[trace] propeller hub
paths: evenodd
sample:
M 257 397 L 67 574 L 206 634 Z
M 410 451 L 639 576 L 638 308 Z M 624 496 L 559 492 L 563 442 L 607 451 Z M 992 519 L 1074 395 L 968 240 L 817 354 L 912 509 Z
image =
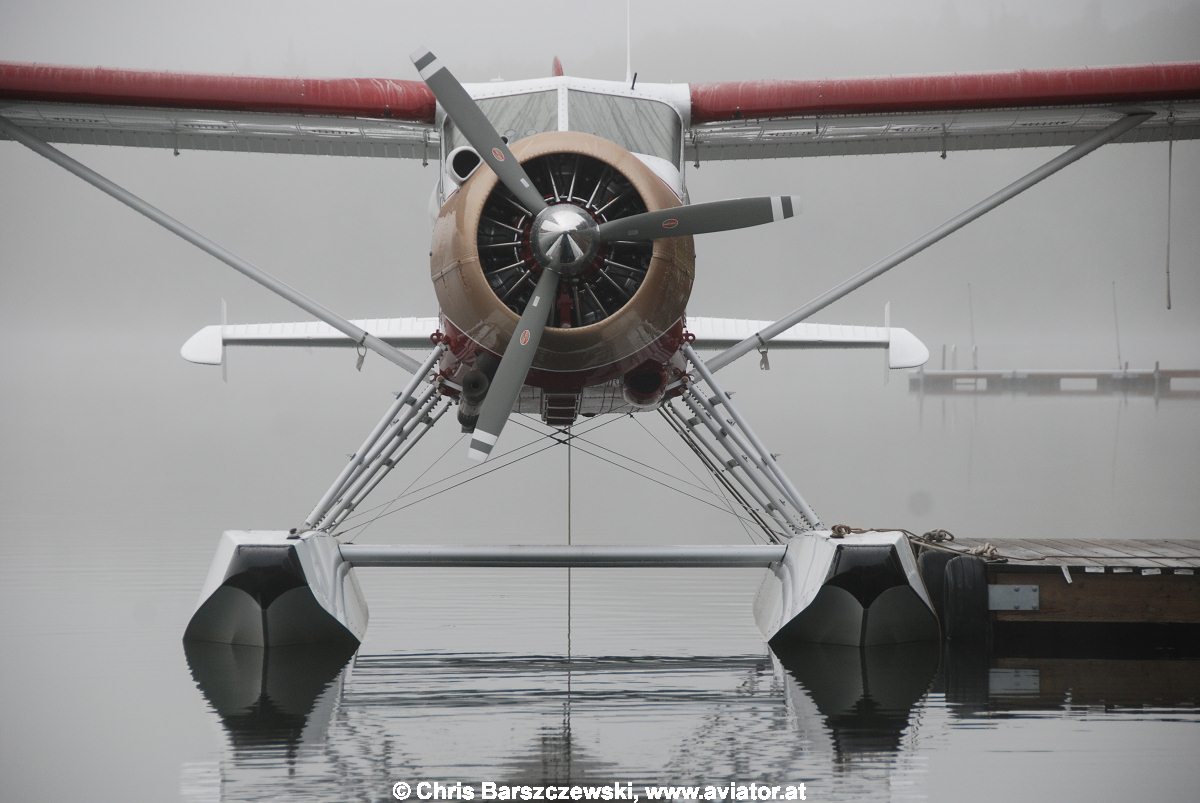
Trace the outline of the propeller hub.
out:
M 570 203 L 560 203 L 546 208 L 539 213 L 533 222 L 531 239 L 534 255 L 542 267 L 552 267 L 563 276 L 576 276 L 591 262 L 597 247 L 597 225 L 591 215 L 583 209 Z

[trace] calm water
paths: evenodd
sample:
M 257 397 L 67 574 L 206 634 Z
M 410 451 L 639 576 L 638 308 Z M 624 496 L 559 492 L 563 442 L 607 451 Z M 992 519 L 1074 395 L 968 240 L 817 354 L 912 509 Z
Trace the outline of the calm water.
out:
M 634 782 L 805 782 L 812 800 L 1195 800 L 1200 783 L 1200 667 L 1190 663 L 1053 662 L 963 666 L 924 651 L 859 655 L 821 649 L 781 666 L 768 655 L 751 618 L 758 570 L 574 570 L 537 570 L 370 570 L 360 573 L 372 614 L 366 641 L 344 669 L 337 655 L 306 677 L 277 655 L 265 670 L 252 650 L 185 654 L 180 640 L 223 527 L 281 527 L 308 509 L 390 398 L 396 375 L 369 360 L 361 377 L 333 356 L 246 355 L 229 385 L 181 363 L 172 348 L 92 340 L 97 354 L 136 353 L 140 359 L 77 361 L 20 339 L 0 345 L 7 373 L 0 468 L 0 799 L 101 801 L 389 799 L 392 782 L 426 779 L 471 781 L 557 777 Z M 1193 537 L 1200 514 L 1200 405 L 1136 399 L 916 399 L 901 380 L 882 387 L 877 354 L 792 362 L 838 381 L 804 400 L 798 421 L 785 354 L 765 378 L 754 364 L 730 367 L 730 387 L 821 514 L 859 526 L 943 527 L 989 541 L 1020 534 Z M 565 457 L 557 449 L 377 523 L 363 542 L 563 543 Z M 745 543 L 745 532 L 726 515 L 580 451 L 573 460 L 575 543 Z M 667 443 L 672 435 L 652 419 L 595 430 L 589 450 L 613 460 L 613 451 L 690 478 L 643 429 Z M 459 438 L 449 427 L 421 442 L 418 462 L 381 493 L 389 500 Z M 351 375 L 352 393 L 338 379 L 280 397 L 277 390 L 336 369 Z M 529 478 L 551 483 L 551 504 L 529 517 Z M 461 449 L 436 466 L 437 476 L 462 468 Z M 506 437 L 535 438 L 517 426 Z
M 68 536 L 33 519 L 23 522 L 30 537 L 5 541 L 0 576 L 4 713 L 0 776 L 5 800 L 387 800 L 393 782 L 572 779 L 583 782 L 806 783 L 809 800 L 1065 800 L 1193 800 L 1200 777 L 1200 665 L 1186 661 L 945 660 L 934 647 L 879 650 L 812 649 L 782 662 L 766 653 L 749 614 L 758 571 L 687 571 L 573 570 L 568 628 L 566 570 L 449 570 L 361 572 L 373 615 L 367 640 L 355 656 L 274 653 L 218 646 L 184 650 L 179 640 L 215 539 L 172 540 L 168 550 L 153 532 L 114 540 L 102 522 L 77 522 Z

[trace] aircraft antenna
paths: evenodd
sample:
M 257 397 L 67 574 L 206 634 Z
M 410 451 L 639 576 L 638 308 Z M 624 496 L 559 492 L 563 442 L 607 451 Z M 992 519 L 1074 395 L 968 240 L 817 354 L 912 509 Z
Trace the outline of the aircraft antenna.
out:
M 632 84 L 633 76 L 631 65 L 631 4 L 630 0 L 626 0 L 626 53 L 627 57 L 625 78 L 626 82 Z

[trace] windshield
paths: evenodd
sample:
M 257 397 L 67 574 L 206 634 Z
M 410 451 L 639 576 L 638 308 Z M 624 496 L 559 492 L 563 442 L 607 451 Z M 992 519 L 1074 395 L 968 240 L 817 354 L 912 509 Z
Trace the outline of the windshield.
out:
M 510 143 L 541 132 L 558 130 L 557 92 L 552 90 L 526 94 L 480 99 L 475 101 L 498 133 Z M 443 132 L 444 153 L 449 153 L 456 147 L 469 144 L 457 130 L 452 121 L 447 116 Z
M 568 94 L 569 113 L 569 129 L 601 136 L 633 152 L 662 158 L 678 165 L 680 157 L 681 135 L 681 121 L 675 110 L 667 104 L 657 101 L 570 90 Z

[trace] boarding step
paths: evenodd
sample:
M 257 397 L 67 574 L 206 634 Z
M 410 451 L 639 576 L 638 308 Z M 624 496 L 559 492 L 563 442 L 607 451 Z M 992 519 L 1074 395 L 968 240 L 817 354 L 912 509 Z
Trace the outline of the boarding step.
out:
M 559 427 L 568 427 L 574 423 L 578 414 L 580 398 L 579 393 L 544 393 L 543 398 L 543 405 L 542 416 L 545 423 L 550 426 Z

